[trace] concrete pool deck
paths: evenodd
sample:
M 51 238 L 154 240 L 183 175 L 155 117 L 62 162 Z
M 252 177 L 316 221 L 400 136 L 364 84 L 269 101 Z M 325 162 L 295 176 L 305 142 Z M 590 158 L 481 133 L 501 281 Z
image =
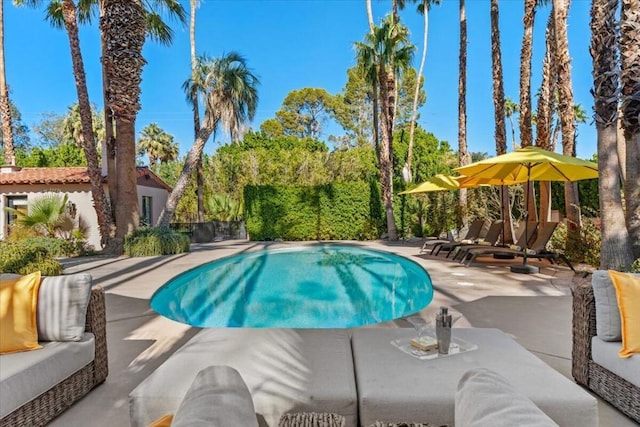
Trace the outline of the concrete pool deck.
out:
M 224 241 L 215 243 L 192 245 L 190 253 L 171 256 L 137 258 L 89 257 L 64 260 L 65 273 L 88 272 L 93 276 L 94 283 L 103 287 L 106 293 L 109 375 L 105 383 L 99 386 L 55 420 L 52 426 L 129 426 L 128 395 L 132 390 L 199 330 L 164 318 L 150 309 L 149 300 L 154 291 L 172 277 L 197 265 L 237 253 L 256 250 L 269 246 L 288 246 L 302 244 L 293 242 L 273 243 L 238 241 Z M 570 285 L 573 274 L 568 268 L 533 261 L 542 268 L 540 274 L 528 276 L 511 273 L 507 267 L 517 261 L 496 261 L 474 264 L 470 267 L 439 257 L 419 253 L 420 244 L 416 242 L 351 242 L 368 248 L 384 250 L 405 256 L 419 263 L 429 271 L 434 285 L 434 301 L 420 313 L 425 317 L 432 318 L 440 305 L 446 305 L 462 316 L 454 327 L 494 327 L 502 330 L 563 375 L 571 378 L 571 296 Z M 601 426 L 635 426 L 635 423 L 599 398 L 599 417 Z M 404 319 L 367 327 L 410 327 Z

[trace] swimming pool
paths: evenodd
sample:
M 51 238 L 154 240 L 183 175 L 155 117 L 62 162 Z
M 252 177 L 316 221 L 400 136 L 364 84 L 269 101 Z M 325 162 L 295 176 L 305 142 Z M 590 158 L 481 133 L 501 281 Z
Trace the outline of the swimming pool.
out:
M 417 312 L 429 304 L 434 296 L 429 274 L 417 263 L 391 253 L 367 249 L 353 245 L 318 244 L 247 252 L 214 261 L 187 271 L 173 278 L 156 291 L 151 300 L 151 307 L 162 316 L 197 327 L 276 327 L 309 328 L 352 327 L 387 321 Z

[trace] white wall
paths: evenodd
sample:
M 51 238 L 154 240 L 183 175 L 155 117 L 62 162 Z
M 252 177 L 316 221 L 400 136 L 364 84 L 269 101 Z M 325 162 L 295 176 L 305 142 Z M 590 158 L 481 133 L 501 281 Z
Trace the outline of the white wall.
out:
M 152 226 L 155 226 L 158 219 L 163 208 L 164 208 L 169 195 L 167 190 L 161 188 L 138 186 L 138 202 L 141 214 L 142 212 L 142 196 L 152 197 Z
M 100 235 L 95 211 L 89 185 L 85 184 L 48 185 L 42 184 L 30 184 L 28 185 L 19 185 L 3 186 L 0 190 L 0 239 L 6 238 L 7 234 L 7 228 L 6 221 L 7 212 L 3 210 L 7 203 L 7 196 L 27 196 L 27 203 L 31 204 L 32 201 L 41 197 L 43 193 L 55 191 L 68 194 L 68 200 L 76 205 L 77 213 L 76 218 L 81 217 L 89 228 L 87 242 L 97 250 L 101 250 L 100 241 Z

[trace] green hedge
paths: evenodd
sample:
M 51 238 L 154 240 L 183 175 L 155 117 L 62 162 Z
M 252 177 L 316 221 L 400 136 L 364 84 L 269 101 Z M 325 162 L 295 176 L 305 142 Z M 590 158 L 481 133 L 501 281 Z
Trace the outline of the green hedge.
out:
M 124 249 L 126 254 L 132 257 L 136 257 L 166 255 L 189 252 L 190 241 L 189 237 L 171 229 L 166 227 L 140 227 L 125 237 Z
M 246 229 L 251 240 L 272 240 L 278 238 L 285 240 L 359 240 L 374 239 L 379 237 L 382 213 L 378 187 L 372 182 L 351 182 L 312 186 L 246 186 L 244 190 L 245 214 Z
M 38 241 L 16 241 L 14 242 L 0 242 L 0 273 L 12 273 L 24 275 L 32 273 L 36 271 L 40 271 L 42 275 L 49 276 L 61 275 L 62 271 L 61 264 L 57 261 L 46 247 L 38 245 Z

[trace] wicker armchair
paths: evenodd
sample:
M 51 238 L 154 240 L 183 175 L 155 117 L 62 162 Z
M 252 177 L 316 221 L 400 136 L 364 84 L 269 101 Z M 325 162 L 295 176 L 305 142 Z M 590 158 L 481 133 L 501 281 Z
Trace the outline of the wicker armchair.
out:
M 88 308 L 85 331 L 94 333 L 95 339 L 95 356 L 92 362 L 38 397 L 12 412 L 0 421 L 0 426 L 41 426 L 45 425 L 85 395 L 97 385 L 105 381 L 108 374 L 108 359 L 107 354 L 106 331 L 105 299 L 103 289 L 99 287 L 93 287 Z
M 626 415 L 640 423 L 640 389 L 627 381 L 597 364 L 592 360 L 591 347 L 591 338 L 596 335 L 596 323 L 595 300 L 591 283 L 582 283 L 573 288 L 573 340 L 572 363 L 572 374 L 576 382 L 588 388 L 613 405 Z

